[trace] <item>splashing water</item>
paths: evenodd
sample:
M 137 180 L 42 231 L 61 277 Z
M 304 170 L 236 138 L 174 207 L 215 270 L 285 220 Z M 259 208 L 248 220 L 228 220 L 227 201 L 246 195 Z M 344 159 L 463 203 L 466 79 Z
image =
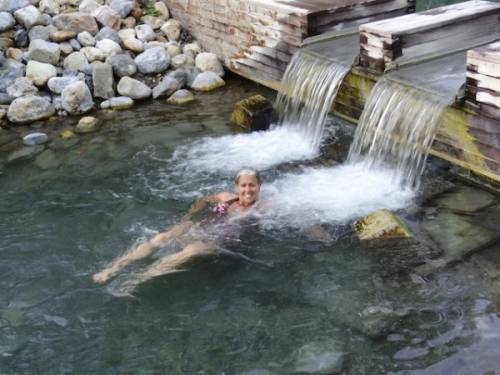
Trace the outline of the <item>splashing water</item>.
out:
M 375 86 L 362 113 L 348 157 L 349 162 L 360 162 L 364 164 L 367 170 L 383 167 L 391 167 L 391 178 L 403 186 L 418 188 L 420 181 L 420 177 L 424 169 L 427 156 L 434 139 L 440 116 L 448 102 L 447 98 L 416 88 L 412 88 L 382 77 Z
M 348 67 L 324 58 L 316 57 L 313 53 L 300 50 L 293 57 L 286 70 L 281 83 L 281 89 L 276 100 L 275 107 L 280 115 L 279 126 L 298 131 L 315 149 L 319 148 L 326 118 L 344 77 L 348 71 Z

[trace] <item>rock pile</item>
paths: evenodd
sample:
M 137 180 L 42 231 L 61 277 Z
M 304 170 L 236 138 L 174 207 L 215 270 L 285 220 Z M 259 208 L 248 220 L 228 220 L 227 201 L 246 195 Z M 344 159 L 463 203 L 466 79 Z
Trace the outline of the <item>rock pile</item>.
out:
M 99 105 L 102 109 L 121 109 L 130 108 L 136 100 L 169 98 L 168 103 L 178 104 L 192 100 L 192 94 L 186 90 L 209 91 L 224 85 L 224 69 L 217 57 L 210 52 L 203 52 L 199 44 L 189 40 L 178 21 L 171 18 L 167 7 L 163 1 L 118 0 L 0 0 L 0 108 L 11 123 L 22 124 L 48 118 L 54 115 L 82 115 Z

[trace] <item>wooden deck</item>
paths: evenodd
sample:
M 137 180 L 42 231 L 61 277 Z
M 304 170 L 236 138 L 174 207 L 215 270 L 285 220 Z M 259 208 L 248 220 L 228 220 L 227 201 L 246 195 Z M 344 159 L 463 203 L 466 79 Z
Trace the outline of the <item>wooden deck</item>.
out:
M 245 77 L 270 87 L 275 87 L 280 80 L 292 56 L 306 38 L 332 30 L 337 30 L 355 27 L 362 23 L 405 14 L 414 10 L 414 0 L 200 0 L 165 0 L 174 16 L 201 44 L 206 50 L 216 53 L 223 61 L 227 68 Z
M 500 36 L 500 4 L 495 2 L 479 0 L 474 0 L 395 18 L 369 23 L 360 26 L 360 64 L 365 67 L 381 73 L 397 61 L 438 53 L 442 54 L 460 49 L 464 50 L 491 42 Z

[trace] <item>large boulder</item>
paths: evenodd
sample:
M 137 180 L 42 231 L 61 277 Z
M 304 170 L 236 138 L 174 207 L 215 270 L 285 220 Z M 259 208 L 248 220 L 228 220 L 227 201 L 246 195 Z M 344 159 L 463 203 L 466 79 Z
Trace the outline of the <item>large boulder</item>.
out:
M 39 62 L 32 60 L 28 62 L 26 69 L 26 77 L 32 81 L 36 86 L 41 87 L 47 83 L 50 78 L 57 76 L 57 69 L 53 65 Z
M 84 53 L 77 51 L 78 52 L 74 52 L 67 56 L 64 60 L 64 69 L 70 71 L 80 71 L 84 72 L 90 69 L 89 63 Z
M 195 63 L 196 67 L 203 71 L 210 71 L 215 73 L 221 77 L 224 76 L 224 69 L 222 65 L 217 56 L 213 53 L 204 52 L 200 53 L 196 56 Z
M 157 86 L 153 88 L 152 94 L 153 98 L 154 99 L 171 96 L 174 92 L 182 88 L 179 82 L 174 78 L 166 76 L 162 80 Z
M 122 50 L 119 44 L 110 39 L 103 39 L 98 41 L 97 40 L 96 47 L 99 49 L 104 53 L 105 57 L 108 57 L 122 52 Z
M 141 82 L 137 80 L 133 79 L 129 77 L 124 77 L 120 79 L 117 88 L 117 90 L 120 95 L 129 97 L 136 100 L 146 99 L 151 96 L 151 90 L 148 86 Z
M 144 52 L 136 57 L 134 61 L 137 65 L 139 71 L 144 74 L 148 74 L 159 73 L 165 71 L 168 67 L 170 63 L 170 58 L 163 47 L 155 47 L 150 49 L 149 49 Z
M 18 23 L 24 26 L 28 30 L 34 26 L 39 25 L 46 25 L 50 24 L 50 16 L 41 13 L 37 8 L 32 5 L 23 8 L 18 10 L 13 13 Z
M 107 63 L 111 64 L 113 71 L 116 76 L 120 78 L 126 76 L 131 76 L 137 72 L 137 67 L 134 61 L 128 54 L 123 53 L 121 54 L 117 54 L 110 57 L 106 59 Z
M 73 13 L 67 13 L 59 15 L 54 17 L 52 21 L 53 25 L 60 30 L 74 31 L 75 33 L 79 33 L 83 31 L 87 31 L 94 35 L 98 32 L 98 27 L 97 23 L 95 19 L 92 15 L 80 12 L 75 12 Z
M 55 65 L 59 62 L 60 54 L 60 48 L 58 44 L 45 41 L 41 39 L 35 39 L 30 42 L 29 50 L 28 51 L 30 60 L 34 60 L 39 62 L 51 64 Z
M 7 114 L 8 119 L 13 123 L 21 124 L 44 119 L 51 117 L 55 112 L 54 106 L 52 104 L 49 100 L 43 97 L 35 96 L 26 96 L 15 99 L 10 105 Z
M 397 241 L 412 238 L 411 234 L 403 221 L 386 209 L 382 209 L 374 212 L 353 223 L 353 227 L 359 239 L 367 245 L 379 245 L 383 243 Z
M 25 77 L 20 77 L 15 80 L 14 84 L 7 88 L 7 93 L 11 98 L 15 99 L 23 96 L 34 95 L 38 92 L 38 87 L 34 86 L 31 80 Z
M 179 40 L 181 34 L 182 28 L 181 24 L 178 20 L 172 19 L 170 19 L 161 26 L 161 30 L 168 39 L 170 41 L 175 41 Z
M 8 12 L 0 12 L 0 32 L 2 32 L 10 29 L 13 28 L 16 22 L 13 16 Z
M 198 91 L 208 92 L 224 86 L 225 84 L 224 80 L 220 76 L 213 72 L 207 71 L 201 73 L 197 75 L 194 81 L 190 87 L 195 90 Z
M 74 75 L 67 75 L 69 76 L 57 77 L 50 78 L 47 84 L 48 87 L 51 92 L 55 94 L 61 94 L 64 89 L 71 84 L 81 80 L 80 78 Z
M 93 65 L 93 69 L 92 80 L 94 88 L 94 97 L 100 97 L 98 98 L 108 99 L 114 97 L 114 86 L 113 69 L 111 64 L 105 63 L 97 63 Z
M 84 82 L 79 81 L 71 84 L 66 87 L 62 92 L 61 97 L 64 110 L 71 114 L 82 114 L 87 112 L 93 108 L 94 104 L 90 90 Z
M 104 5 L 96 9 L 92 14 L 97 21 L 103 26 L 109 27 L 116 30 L 119 30 L 121 22 L 121 18 L 119 14 L 115 10 L 108 6 Z

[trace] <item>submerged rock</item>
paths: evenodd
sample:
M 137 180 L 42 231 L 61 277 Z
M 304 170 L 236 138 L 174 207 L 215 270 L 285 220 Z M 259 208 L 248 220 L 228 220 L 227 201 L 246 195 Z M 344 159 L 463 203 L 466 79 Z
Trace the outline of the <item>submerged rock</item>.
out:
M 495 199 L 489 192 L 465 186 L 452 192 L 446 194 L 437 199 L 436 202 L 439 207 L 445 208 L 457 213 L 470 214 L 485 208 L 495 203 L 496 203 Z
M 98 121 L 97 118 L 91 116 L 87 116 L 81 118 L 78 123 L 75 130 L 78 133 L 83 133 L 81 134 L 93 132 L 97 130 Z
M 381 242 L 411 238 L 411 234 L 405 224 L 396 216 L 386 209 L 376 211 L 353 223 L 353 227 L 359 239 L 367 244 L 377 245 Z
M 37 167 L 43 170 L 53 169 L 58 167 L 61 163 L 61 162 L 56 156 L 53 150 L 48 149 L 46 150 L 45 150 L 37 156 L 34 162 Z
M 34 132 L 36 133 L 31 133 L 23 137 L 23 144 L 27 146 L 32 146 L 39 145 L 43 144 L 47 142 L 49 138 L 48 138 L 47 134 L 38 132 Z
M 21 124 L 48 118 L 55 114 L 55 108 L 49 100 L 45 98 L 37 96 L 26 96 L 15 99 L 10 105 L 7 114 L 8 117 L 11 122 Z
M 331 374 L 337 374 L 341 372 L 343 364 L 344 354 L 338 342 L 331 340 L 325 340 L 304 345 L 304 346 L 297 350 L 295 364 L 291 372 L 293 374 L 322 374 L 326 375 Z
M 231 116 L 231 121 L 237 125 L 249 130 L 255 131 L 268 129 L 270 125 L 275 119 L 275 113 L 271 102 L 261 95 L 255 95 L 237 102 Z
M 28 160 L 39 154 L 44 150 L 44 146 L 42 145 L 35 145 L 37 146 L 28 147 L 24 147 L 18 150 L 13 152 L 7 156 L 7 162 L 10 163 L 20 161 Z

